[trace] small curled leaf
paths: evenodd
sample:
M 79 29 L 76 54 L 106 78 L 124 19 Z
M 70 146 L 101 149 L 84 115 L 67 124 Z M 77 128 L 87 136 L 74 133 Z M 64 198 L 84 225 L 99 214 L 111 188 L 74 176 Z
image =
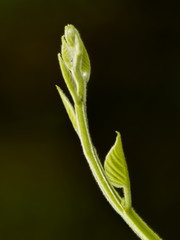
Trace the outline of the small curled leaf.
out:
M 84 46 L 83 52 L 81 65 L 81 69 L 83 76 L 84 80 L 87 82 L 89 81 L 90 73 L 90 69 L 91 69 L 89 57 L 86 49 L 85 48 Z
M 78 31 L 72 24 L 67 24 L 69 25 L 65 26 L 65 37 L 69 46 L 74 47 L 75 47 L 76 42 L 75 38 L 76 40 L 76 36 L 79 36 L 79 32 Z
M 71 70 L 73 65 L 72 62 L 73 64 L 73 52 L 74 52 L 72 47 L 68 45 L 66 41 L 65 36 L 62 36 L 61 41 L 62 39 L 61 52 L 63 60 L 65 63 L 68 69 Z
M 56 87 L 61 98 L 66 110 L 69 117 L 74 128 L 77 133 L 78 133 L 78 131 L 76 119 L 76 115 L 74 109 L 74 108 L 67 97 L 64 93 L 59 86 L 56 85 Z
M 105 160 L 104 166 L 106 175 L 108 178 L 108 179 L 113 186 L 119 188 L 129 188 L 130 183 L 129 182 L 129 176 L 126 162 L 123 150 L 120 134 L 118 131 L 115 143 L 108 153 Z
M 72 98 L 76 98 L 77 96 L 76 94 L 77 88 L 76 84 L 71 72 L 66 65 L 62 58 L 60 52 L 58 55 L 58 58 L 62 74 L 66 84 L 70 93 L 72 97 Z

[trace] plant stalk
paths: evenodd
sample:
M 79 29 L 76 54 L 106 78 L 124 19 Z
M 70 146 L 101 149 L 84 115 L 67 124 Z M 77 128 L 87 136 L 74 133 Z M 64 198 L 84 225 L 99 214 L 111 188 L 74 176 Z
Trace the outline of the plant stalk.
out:
M 97 155 L 91 139 L 89 131 L 88 124 L 86 109 L 86 105 L 83 101 L 75 104 L 75 110 L 77 119 L 78 129 L 78 134 L 80 139 L 84 154 L 87 160 L 93 175 L 99 186 L 104 195 L 110 204 L 114 209 L 126 222 L 129 226 L 137 235 L 140 239 L 145 240 L 162 240 L 145 222 L 141 219 L 132 207 L 125 209 L 122 204 L 123 200 L 118 193 L 114 188 L 109 182 L 106 176 L 102 165 Z

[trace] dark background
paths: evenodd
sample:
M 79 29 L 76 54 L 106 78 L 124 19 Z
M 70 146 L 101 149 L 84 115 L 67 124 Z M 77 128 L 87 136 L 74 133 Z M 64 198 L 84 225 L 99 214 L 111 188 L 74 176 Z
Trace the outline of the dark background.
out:
M 180 6 L 174 1 L 163 2 L 157 1 L 124 0 L 120 1 L 86 0 L 67 1 L 63 0 L 0 0 L 0 168 L 0 240 L 32 240 L 109 239 L 138 239 L 123 221 L 112 209 L 102 195 L 94 180 L 84 157 L 77 137 L 71 125 L 54 85 L 58 83 L 67 93 L 58 65 L 57 54 L 60 50 L 60 38 L 63 33 L 65 25 L 69 23 L 74 24 L 79 30 L 87 48 L 91 60 L 92 72 L 88 88 L 88 111 L 91 134 L 99 155 L 102 160 L 115 140 L 115 129 L 121 132 L 130 173 L 134 208 L 164 239 L 179 239 L 179 182 L 180 102 Z

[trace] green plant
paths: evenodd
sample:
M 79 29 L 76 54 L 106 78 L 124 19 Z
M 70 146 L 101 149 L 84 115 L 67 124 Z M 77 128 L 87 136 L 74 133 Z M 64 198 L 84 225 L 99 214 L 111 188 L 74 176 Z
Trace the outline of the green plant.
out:
M 85 48 L 78 31 L 73 25 L 67 25 L 65 28 L 65 33 L 62 37 L 61 54 L 58 54 L 58 57 L 62 73 L 64 79 L 68 89 L 72 97 L 74 103 L 73 106 L 60 87 L 56 86 L 73 126 L 80 140 L 84 154 L 87 160 L 93 175 L 105 197 L 115 210 L 126 222 L 135 233 L 143 240 L 159 240 L 161 239 L 138 215 L 132 207 L 130 183 L 128 170 L 123 150 L 120 133 L 118 131 L 115 143 L 108 153 L 105 160 L 104 167 L 102 165 L 99 159 L 91 139 L 88 126 L 88 120 L 86 110 L 86 100 L 87 84 L 89 80 L 91 68 L 88 54 Z M 123 197 L 120 196 L 115 188 L 121 188 L 123 191 Z

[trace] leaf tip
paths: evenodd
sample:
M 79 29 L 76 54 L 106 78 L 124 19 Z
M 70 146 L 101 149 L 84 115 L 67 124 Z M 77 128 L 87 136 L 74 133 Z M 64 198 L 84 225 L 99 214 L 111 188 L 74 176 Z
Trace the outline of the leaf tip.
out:
M 121 138 L 121 135 L 119 131 L 115 131 L 118 137 L 119 135 Z

